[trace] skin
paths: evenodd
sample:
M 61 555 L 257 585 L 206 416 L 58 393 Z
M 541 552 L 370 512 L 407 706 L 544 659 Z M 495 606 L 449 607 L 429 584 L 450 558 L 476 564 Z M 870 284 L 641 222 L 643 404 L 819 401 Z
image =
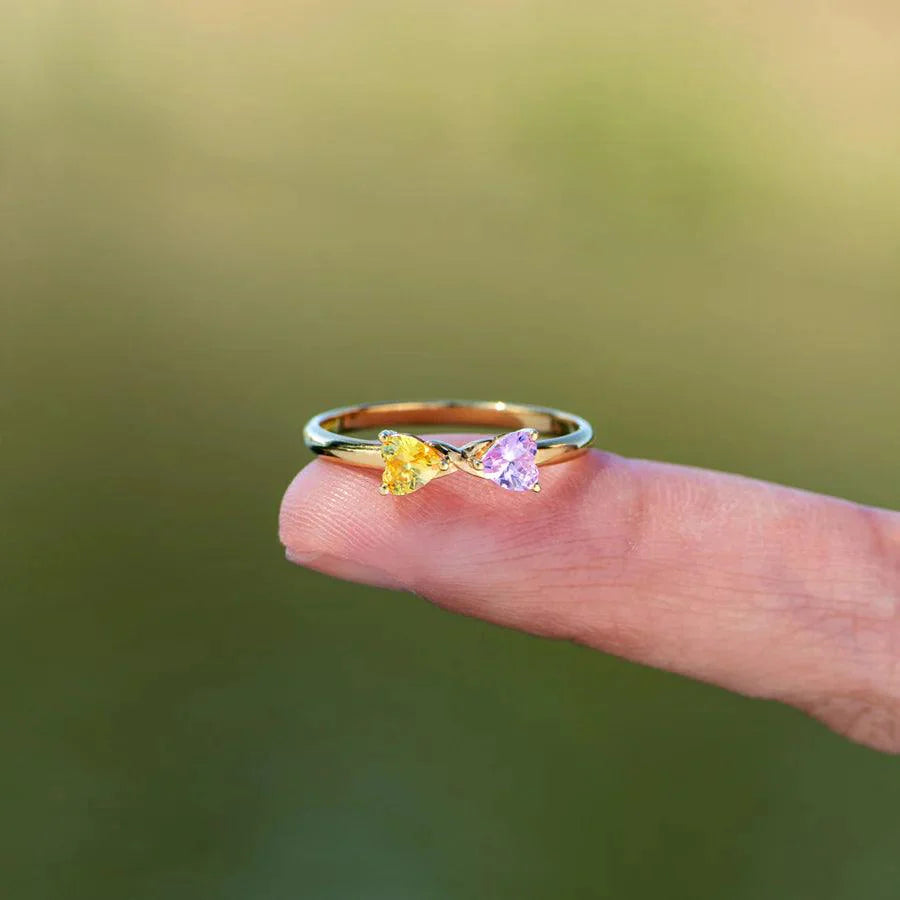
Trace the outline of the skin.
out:
M 280 514 L 280 537 L 290 561 L 336 577 L 417 593 L 446 609 L 551 638 L 561 638 L 728 688 L 741 694 L 785 702 L 807 712 L 850 739 L 885 752 L 900 753 L 900 514 L 727 474 L 631 459 L 593 450 L 574 461 L 541 469 L 541 495 L 512 493 L 460 473 L 435 482 L 412 495 L 396 498 L 379 495 L 380 473 L 318 458 L 298 474 L 285 494 Z

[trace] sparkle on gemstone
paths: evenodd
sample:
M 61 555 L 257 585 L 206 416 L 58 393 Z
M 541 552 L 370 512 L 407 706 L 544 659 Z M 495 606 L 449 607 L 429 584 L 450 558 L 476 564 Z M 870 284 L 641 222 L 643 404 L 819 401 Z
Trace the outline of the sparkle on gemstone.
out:
M 538 470 L 536 464 L 537 445 L 531 429 L 522 429 L 498 437 L 487 449 L 481 457 L 484 475 L 505 489 L 516 491 L 527 491 L 533 489 L 538 480 Z
M 392 495 L 403 495 L 412 493 L 425 485 L 441 471 L 442 455 L 431 446 L 410 435 L 392 434 L 382 438 L 381 454 L 385 464 L 382 483 Z

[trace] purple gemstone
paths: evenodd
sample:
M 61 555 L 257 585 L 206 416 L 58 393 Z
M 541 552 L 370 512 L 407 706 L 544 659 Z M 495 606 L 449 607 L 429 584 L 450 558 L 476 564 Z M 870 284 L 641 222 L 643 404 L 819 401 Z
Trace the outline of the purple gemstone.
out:
M 482 457 L 483 473 L 497 484 L 505 489 L 517 491 L 530 491 L 538 480 L 538 471 L 535 462 L 537 447 L 531 429 L 522 429 L 504 435 L 496 439 Z

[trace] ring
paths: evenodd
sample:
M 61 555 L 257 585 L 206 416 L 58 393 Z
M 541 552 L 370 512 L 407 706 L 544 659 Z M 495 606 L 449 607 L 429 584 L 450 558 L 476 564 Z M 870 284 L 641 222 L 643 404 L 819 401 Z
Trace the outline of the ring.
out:
M 434 479 L 457 471 L 488 480 L 505 490 L 539 492 L 538 467 L 572 460 L 585 451 L 593 438 L 592 426 L 580 416 L 547 407 L 499 402 L 444 400 L 440 401 L 372 403 L 334 409 L 314 416 L 304 427 L 304 442 L 312 451 L 350 465 L 383 469 L 381 493 L 399 496 L 413 493 Z M 393 430 L 396 426 L 427 425 L 473 426 L 491 429 L 514 429 L 493 437 L 475 440 L 461 446 Z M 351 436 L 345 432 L 370 430 L 381 427 L 376 440 Z

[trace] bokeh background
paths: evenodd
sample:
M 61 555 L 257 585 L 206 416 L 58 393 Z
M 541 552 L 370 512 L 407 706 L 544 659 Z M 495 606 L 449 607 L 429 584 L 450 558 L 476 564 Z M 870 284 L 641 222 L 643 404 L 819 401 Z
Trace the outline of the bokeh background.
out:
M 400 898 L 896 898 L 900 892 L 900 762 L 850 744 L 796 713 L 589 652 L 448 615 L 415 598 L 341 583 L 288 566 L 275 537 L 280 492 L 306 459 L 299 428 L 312 412 L 357 400 L 450 395 L 544 402 L 588 414 L 604 447 L 624 453 L 727 469 L 890 507 L 900 500 L 900 7 L 876 0 L 709 2 L 694 0 L 373 3 L 210 0 L 0 0 L 0 364 L 2 373 L 0 895 L 11 900 Z

